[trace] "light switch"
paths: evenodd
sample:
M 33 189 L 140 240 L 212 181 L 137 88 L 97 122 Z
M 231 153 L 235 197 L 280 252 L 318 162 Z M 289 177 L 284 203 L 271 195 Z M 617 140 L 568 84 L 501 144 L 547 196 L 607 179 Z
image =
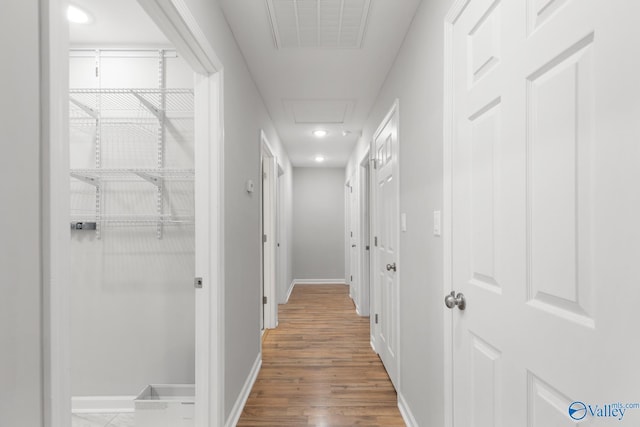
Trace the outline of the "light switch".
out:
M 401 230 L 402 232 L 406 232 L 407 230 L 407 224 L 406 217 L 406 213 L 401 213 Z
M 253 193 L 255 188 L 254 183 L 252 180 L 248 180 L 246 183 L 246 191 L 249 193 Z
M 433 234 L 436 236 L 441 236 L 441 211 L 434 211 L 433 214 Z

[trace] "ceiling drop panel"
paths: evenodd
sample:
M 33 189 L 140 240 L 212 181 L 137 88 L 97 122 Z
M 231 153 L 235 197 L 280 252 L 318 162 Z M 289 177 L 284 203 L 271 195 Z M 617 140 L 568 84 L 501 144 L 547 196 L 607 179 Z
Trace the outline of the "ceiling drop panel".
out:
M 286 109 L 291 113 L 294 124 L 343 124 L 349 120 L 355 105 L 355 101 L 338 99 L 330 100 L 323 100 L 310 99 L 306 100 L 284 100 L 283 102 Z
M 370 6 L 370 0 L 266 0 L 271 24 L 277 48 L 360 48 L 361 46 Z

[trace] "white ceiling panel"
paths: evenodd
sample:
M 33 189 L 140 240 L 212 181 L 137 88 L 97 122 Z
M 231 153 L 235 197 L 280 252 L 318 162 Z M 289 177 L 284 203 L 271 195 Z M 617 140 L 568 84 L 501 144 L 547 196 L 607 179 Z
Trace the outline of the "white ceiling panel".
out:
M 350 117 L 354 108 L 355 100 L 334 100 L 312 99 L 310 100 L 283 100 L 284 106 L 290 113 L 294 123 L 299 125 L 302 124 L 344 124 Z

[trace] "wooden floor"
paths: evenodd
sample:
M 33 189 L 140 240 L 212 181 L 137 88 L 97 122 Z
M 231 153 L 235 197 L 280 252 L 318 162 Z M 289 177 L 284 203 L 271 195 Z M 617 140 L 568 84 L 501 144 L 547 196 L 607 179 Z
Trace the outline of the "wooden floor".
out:
M 369 318 L 358 317 L 348 294 L 348 287 L 343 285 L 296 285 L 288 303 L 280 307 L 278 329 L 270 330 L 263 343 L 263 365 L 237 426 L 405 426 L 398 409 L 396 393 L 378 357 L 372 350 L 369 343 Z

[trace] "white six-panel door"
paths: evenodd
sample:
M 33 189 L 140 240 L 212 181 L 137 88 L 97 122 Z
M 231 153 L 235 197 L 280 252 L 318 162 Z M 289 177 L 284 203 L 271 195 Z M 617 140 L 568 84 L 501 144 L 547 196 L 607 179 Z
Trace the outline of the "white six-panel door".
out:
M 398 107 L 396 102 L 376 133 L 373 140 L 375 165 L 374 175 L 375 179 L 375 221 L 374 254 L 376 313 L 378 320 L 376 342 L 376 348 L 394 386 L 398 389 L 398 342 L 399 310 L 398 303 L 399 299 L 398 278 L 398 212 L 399 206 L 398 181 Z
M 449 179 L 449 240 L 445 249 L 450 289 L 465 294 L 466 310 L 452 309 L 453 425 L 457 427 L 487 426 L 522 427 L 640 425 L 640 409 L 597 412 L 608 404 L 640 402 L 640 341 L 636 330 L 640 322 L 640 285 L 636 272 L 640 257 L 640 78 L 640 32 L 635 21 L 640 14 L 639 2 L 616 0 L 475 0 L 457 2 L 447 19 L 448 36 L 445 98 L 449 106 L 446 173 Z

